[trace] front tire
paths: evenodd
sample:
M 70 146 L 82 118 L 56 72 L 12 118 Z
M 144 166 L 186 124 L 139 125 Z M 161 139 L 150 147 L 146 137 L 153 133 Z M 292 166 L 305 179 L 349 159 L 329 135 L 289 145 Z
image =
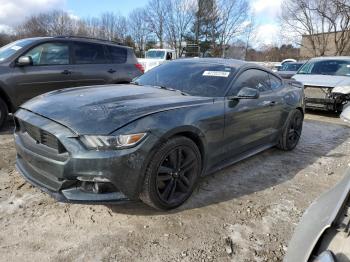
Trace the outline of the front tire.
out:
M 2 128 L 6 121 L 8 117 L 8 109 L 6 104 L 0 97 L 0 129 Z
M 201 155 L 197 146 L 191 139 L 180 136 L 171 139 L 162 144 L 157 152 L 153 156 L 147 167 L 142 191 L 139 198 L 146 204 L 157 209 L 163 210 L 167 210 L 175 208 L 183 204 L 191 195 L 195 187 L 201 172 Z
M 280 138 L 277 147 L 282 150 L 287 151 L 293 150 L 299 142 L 302 131 L 303 121 L 304 117 L 301 111 L 297 109 L 294 109 L 288 118 L 286 123 L 284 127 Z

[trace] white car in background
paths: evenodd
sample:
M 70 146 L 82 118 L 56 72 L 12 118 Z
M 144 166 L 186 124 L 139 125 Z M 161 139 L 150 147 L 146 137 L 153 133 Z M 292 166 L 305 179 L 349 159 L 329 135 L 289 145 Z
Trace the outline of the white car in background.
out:
M 149 49 L 145 54 L 145 58 L 138 58 L 139 63 L 143 66 L 145 72 L 146 72 L 155 67 L 169 60 L 172 60 L 176 58 L 176 54 L 175 50 L 167 49 Z
M 350 57 L 342 57 L 325 57 L 313 58 L 303 65 L 294 77 L 292 78 L 304 84 L 306 108 L 319 109 L 341 113 L 344 107 L 350 99 Z

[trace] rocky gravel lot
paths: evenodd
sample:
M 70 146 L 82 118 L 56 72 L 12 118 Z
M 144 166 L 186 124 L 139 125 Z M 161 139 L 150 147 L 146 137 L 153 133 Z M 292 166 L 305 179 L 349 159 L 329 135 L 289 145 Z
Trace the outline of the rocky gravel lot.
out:
M 140 203 L 131 203 L 112 206 L 65 204 L 56 202 L 44 193 L 26 183 L 14 168 L 15 153 L 11 131 L 13 126 L 9 123 L 5 130 L 0 132 L 0 261 L 281 261 L 288 248 L 288 243 L 296 226 L 304 211 L 321 193 L 335 185 L 342 177 L 349 163 L 350 143 L 350 129 L 343 124 L 340 119 L 332 115 L 313 114 L 306 115 L 302 138 L 296 149 L 291 152 L 282 152 L 276 149 L 271 149 L 202 179 L 194 194 L 186 204 L 177 210 L 167 213 L 155 211 Z

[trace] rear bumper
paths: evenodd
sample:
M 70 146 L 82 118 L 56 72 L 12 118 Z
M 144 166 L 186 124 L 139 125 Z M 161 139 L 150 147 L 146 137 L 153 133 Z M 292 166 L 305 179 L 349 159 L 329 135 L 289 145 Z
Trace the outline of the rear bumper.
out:
M 122 150 L 98 151 L 87 150 L 72 131 L 67 128 L 35 114 L 24 110 L 21 110 L 16 113 L 16 118 L 20 121 L 25 121 L 36 127 L 44 128 L 58 139 L 65 149 L 65 152 L 59 152 L 47 146 L 36 141 L 26 132 L 17 128 L 14 135 L 17 154 L 16 166 L 18 170 L 27 181 L 52 196 L 59 201 L 68 202 L 96 202 L 100 203 L 109 202 L 121 202 L 138 199 L 140 186 L 143 180 L 145 159 L 149 154 L 150 149 L 156 139 L 150 135 L 139 145 L 133 148 Z M 108 187 L 108 190 L 95 190 L 94 186 Z M 92 182 L 96 179 L 100 179 L 106 182 Z

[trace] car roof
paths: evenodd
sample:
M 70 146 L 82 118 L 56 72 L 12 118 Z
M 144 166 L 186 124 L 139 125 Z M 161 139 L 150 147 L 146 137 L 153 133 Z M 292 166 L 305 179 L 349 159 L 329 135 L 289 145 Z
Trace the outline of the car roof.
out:
M 227 66 L 234 67 L 240 67 L 244 65 L 253 64 L 253 63 L 248 62 L 240 60 L 233 59 L 217 58 L 185 58 L 183 59 L 178 59 L 173 61 L 176 62 L 190 62 L 197 63 L 214 64 Z
M 162 49 L 152 48 L 154 49 L 150 49 L 146 51 L 162 51 L 173 52 L 176 50 L 170 49 Z
M 289 62 L 284 64 L 288 64 L 293 65 L 299 64 L 297 65 L 301 64 L 301 65 L 305 63 L 306 62 Z
M 93 38 L 76 36 L 57 36 L 53 37 L 40 37 L 26 38 L 28 39 L 40 41 L 50 39 L 54 39 L 72 41 L 76 41 L 90 43 L 95 43 L 107 45 L 117 45 L 126 48 L 132 48 L 127 46 L 126 46 L 121 43 L 116 42 L 102 39 Z
M 350 60 L 350 56 L 326 56 L 324 57 L 317 57 L 310 59 L 313 60 L 342 60 L 347 61 L 345 60 Z

